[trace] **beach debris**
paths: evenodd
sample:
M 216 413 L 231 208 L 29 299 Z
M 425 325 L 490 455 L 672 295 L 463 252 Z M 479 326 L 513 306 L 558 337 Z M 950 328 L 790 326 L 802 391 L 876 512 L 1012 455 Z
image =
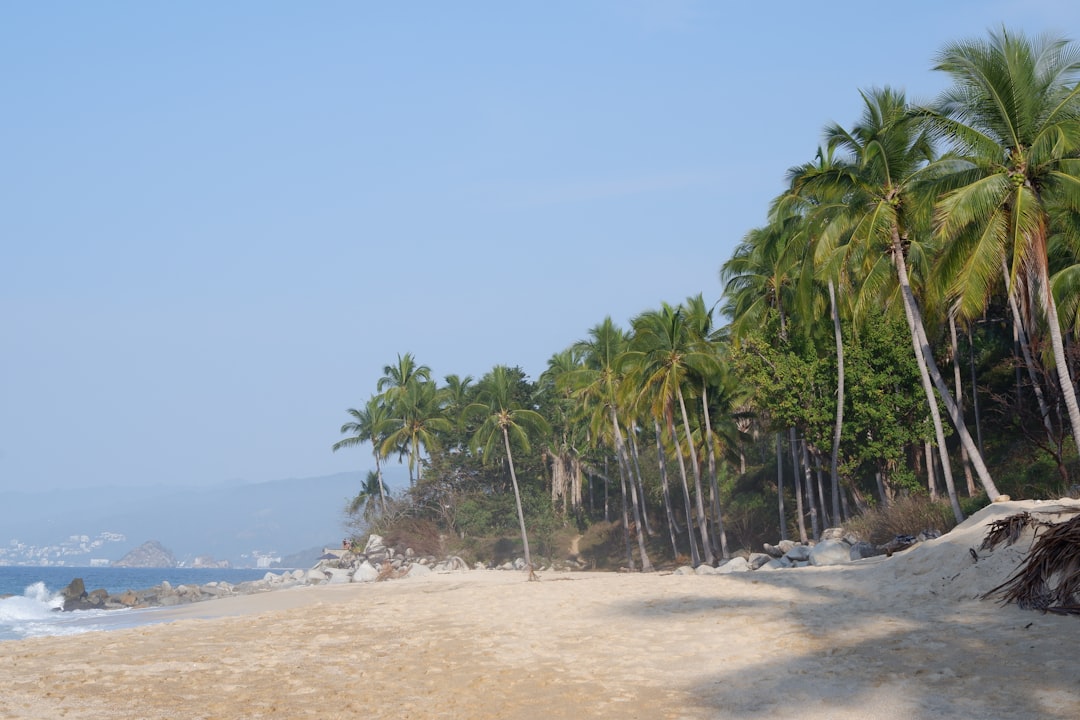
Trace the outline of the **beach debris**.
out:
M 1040 523 L 1046 528 L 1037 538 L 1018 571 L 1003 583 L 987 592 L 983 598 L 997 597 L 1005 604 L 1014 603 L 1021 608 L 1061 614 L 1080 615 L 1080 514 L 1071 519 L 1057 524 Z M 1022 520 L 1015 520 L 1016 515 L 992 524 L 987 540 L 993 535 L 998 542 L 1013 535 L 1015 526 L 1020 524 Z M 1029 519 L 1023 519 L 1024 527 L 1034 523 Z

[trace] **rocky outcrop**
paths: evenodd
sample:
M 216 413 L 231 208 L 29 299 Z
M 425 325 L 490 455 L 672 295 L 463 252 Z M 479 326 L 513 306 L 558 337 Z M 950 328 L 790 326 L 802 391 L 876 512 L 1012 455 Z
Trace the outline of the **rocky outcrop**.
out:
M 177 566 L 177 561 L 171 552 L 155 540 L 150 540 L 129 552 L 120 560 L 112 564 L 117 567 L 158 568 L 172 568 Z

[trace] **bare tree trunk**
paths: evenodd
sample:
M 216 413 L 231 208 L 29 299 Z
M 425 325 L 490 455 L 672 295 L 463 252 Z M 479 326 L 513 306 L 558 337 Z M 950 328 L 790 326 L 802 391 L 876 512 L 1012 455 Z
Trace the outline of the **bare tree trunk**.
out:
M 812 469 L 810 465 L 808 453 L 805 438 L 800 442 L 801 448 L 801 455 L 805 476 L 805 487 L 811 521 L 811 537 L 816 542 L 820 537 L 820 527 L 814 488 Z
M 638 451 L 636 439 L 636 426 L 628 430 L 630 451 L 633 462 L 634 474 L 637 490 L 640 500 L 640 505 L 642 520 L 646 534 L 651 537 L 655 534 L 650 525 L 647 508 L 645 500 L 645 491 L 640 467 Z
M 669 409 L 667 416 L 672 443 L 679 466 L 683 492 L 685 509 L 685 517 L 687 525 L 687 534 L 690 547 L 692 564 L 695 568 L 701 564 L 701 556 L 698 550 L 693 526 L 693 511 L 689 491 L 688 481 L 683 454 L 679 442 L 672 414 Z
M 938 498 L 937 487 L 935 480 L 934 464 L 932 444 L 929 440 L 924 440 L 924 446 L 925 458 L 927 473 L 927 482 L 930 499 L 935 502 Z
M 1015 296 L 1012 292 L 1008 269 L 1003 259 L 1002 268 L 1006 286 L 1008 301 L 1013 318 L 1015 340 L 1021 351 L 1022 356 L 1037 402 L 1041 418 L 1051 447 L 1057 446 L 1053 425 L 1050 416 L 1051 412 L 1043 391 L 1042 385 L 1030 347 L 1029 336 L 1025 329 L 1023 319 Z M 1017 406 L 1020 407 L 1020 387 L 1019 368 L 1017 368 Z M 957 393 L 957 401 L 962 410 L 962 404 L 958 388 Z M 954 338 L 955 345 L 955 330 L 953 330 Z
M 967 423 L 964 419 L 964 403 L 961 376 L 959 350 L 955 319 L 955 313 L 949 312 L 950 337 L 952 349 L 952 357 L 954 373 L 954 382 L 958 411 L 962 422 Z M 975 485 L 971 465 L 966 448 L 961 444 L 961 459 L 966 481 L 967 493 L 969 497 L 975 495 Z
M 713 535 L 719 537 L 720 554 L 723 559 L 730 559 L 730 554 L 722 517 L 722 510 L 719 496 L 720 492 L 718 483 L 714 441 L 708 404 L 706 385 L 703 381 L 702 392 L 702 403 L 704 416 L 708 463 L 708 474 L 710 486 L 710 497 L 713 502 L 713 509 L 716 521 L 716 531 Z

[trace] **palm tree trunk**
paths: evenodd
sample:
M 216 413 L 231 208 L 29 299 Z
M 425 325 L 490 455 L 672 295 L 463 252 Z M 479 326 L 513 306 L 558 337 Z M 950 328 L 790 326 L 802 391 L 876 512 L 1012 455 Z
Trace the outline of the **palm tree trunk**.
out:
M 694 567 L 701 565 L 701 560 L 692 526 L 693 522 L 693 512 L 684 458 L 680 446 L 670 405 L 666 413 L 669 427 L 669 433 L 671 437 L 675 453 L 678 460 L 684 498 L 685 510 L 685 517 L 687 524 L 687 532 L 691 553 L 691 561 Z
M 628 430 L 630 452 L 633 462 L 634 476 L 638 495 L 640 499 L 640 503 L 641 519 L 646 533 L 650 538 L 655 534 L 650 525 L 647 508 L 645 501 L 645 490 L 640 466 L 638 449 L 636 439 L 637 435 L 635 426 Z
M 1039 264 L 1040 296 L 1047 319 L 1062 398 L 1068 412 L 1074 443 L 1080 449 L 1080 407 L 1077 403 L 1075 388 L 1069 373 L 1057 309 L 1050 287 L 1048 271 L 1044 260 Z
M 380 499 L 382 511 L 385 513 L 387 508 L 385 491 L 378 452 L 376 451 L 373 453 L 376 466 L 376 472 L 379 485 Z
M 787 540 L 787 530 L 785 514 L 784 492 L 783 487 L 783 467 L 782 444 L 781 433 L 777 432 L 776 437 L 776 454 L 777 476 L 778 500 L 778 507 L 780 530 L 780 540 Z
M 817 503 L 814 490 L 813 475 L 805 439 L 801 440 L 801 457 L 803 464 L 805 476 L 805 486 L 811 521 L 811 537 L 816 542 L 820 537 L 820 523 L 817 508 Z
M 838 312 L 833 281 L 829 279 L 828 288 L 834 328 L 837 362 L 837 406 L 832 447 L 830 468 L 832 513 L 836 523 L 840 525 L 840 497 L 838 467 L 838 460 L 843 422 L 845 398 L 845 387 L 844 358 L 841 325 Z
M 969 354 L 972 394 L 973 409 L 976 432 L 977 446 L 981 454 L 983 447 L 983 441 L 981 429 L 981 417 L 977 379 L 974 345 L 974 332 L 972 328 L 969 328 L 968 336 L 969 344 Z
M 897 230 L 894 226 L 892 255 L 900 286 L 903 304 L 924 389 L 933 421 L 944 473 L 957 522 L 963 521 L 963 514 L 956 499 L 940 416 L 933 391 L 935 387 L 944 403 L 961 441 L 966 446 L 980 481 L 991 500 L 995 499 L 999 494 L 981 456 L 965 426 L 958 416 L 957 407 L 934 359 L 929 342 L 926 337 L 921 315 L 910 286 L 902 246 Z
M 936 479 L 935 477 L 932 444 L 929 439 L 924 441 L 924 452 L 927 471 L 927 483 L 929 495 L 931 501 L 936 501 L 938 496 Z
M 673 551 L 673 558 L 677 558 L 679 554 L 676 539 L 678 528 L 671 505 L 668 479 L 666 469 L 666 463 L 661 434 L 661 429 L 658 418 L 653 417 L 656 438 L 657 452 L 662 489 L 664 507 Z
M 530 577 L 533 570 L 521 499 L 514 465 L 511 451 L 511 447 L 506 427 L 502 427 L 502 431 L 512 482 L 515 498 L 517 512 L 524 551 L 524 557 L 527 568 L 530 572 Z
M 708 405 L 706 383 L 702 384 L 702 401 L 705 425 L 705 431 L 708 454 L 708 472 L 710 487 L 710 494 L 713 499 L 713 510 L 715 515 L 717 528 L 715 534 L 719 536 L 720 552 L 723 559 L 731 559 L 726 534 L 723 523 L 717 475 L 717 470 L 711 420 Z
M 625 474 L 629 476 L 632 505 L 637 541 L 642 568 L 642 572 L 651 572 L 653 568 L 647 554 L 636 488 L 634 482 L 632 465 L 626 448 L 615 409 L 613 405 L 610 410 L 615 437 L 616 449 L 621 464 L 620 471 L 622 478 L 623 466 L 625 467 Z M 623 489 L 625 497 L 625 483 Z
M 709 539 L 708 526 L 708 520 L 704 508 L 704 500 L 699 465 L 695 446 L 693 441 L 685 403 L 680 387 L 676 386 L 676 393 L 680 405 L 687 445 L 689 449 L 694 476 L 698 525 L 700 531 L 705 564 L 713 565 L 715 560 Z
M 964 401 L 963 397 L 959 353 L 955 317 L 955 313 L 949 312 L 949 321 L 952 361 L 954 372 L 954 383 L 956 395 L 956 400 L 961 419 L 966 424 L 964 417 Z M 961 444 L 961 459 L 965 477 L 968 497 L 975 495 L 975 485 L 967 450 Z
M 796 435 L 794 427 L 789 427 L 789 448 L 793 466 L 793 482 L 796 500 L 797 524 L 801 543 L 806 544 L 808 540 L 805 523 L 803 497 L 800 476 L 800 464 L 798 456 Z
M 1043 393 L 1042 384 L 1036 370 L 1035 361 L 1031 352 L 1029 340 L 1016 298 L 1011 290 L 1011 283 L 1008 269 L 1003 259 L 1002 266 L 1008 300 L 1013 319 L 1017 340 L 1038 405 L 1041 418 L 1046 430 L 1050 448 L 1056 446 L 1053 426 L 1050 415 L 1051 411 Z

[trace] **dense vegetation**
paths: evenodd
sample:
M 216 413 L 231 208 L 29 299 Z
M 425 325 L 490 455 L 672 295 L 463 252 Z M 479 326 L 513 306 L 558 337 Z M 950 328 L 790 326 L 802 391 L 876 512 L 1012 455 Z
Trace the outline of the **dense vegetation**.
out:
M 1015 497 L 1071 492 L 1080 417 L 1075 390 L 1080 292 L 1080 55 L 1074 44 L 1001 32 L 944 47 L 935 64 L 953 83 L 932 105 L 915 107 L 895 88 L 864 89 L 862 117 L 851 127 L 829 125 L 813 159 L 789 170 L 786 191 L 774 200 L 761 227 L 750 230 L 719 271 L 724 295 L 714 307 L 699 295 L 643 313 L 625 329 L 604 318 L 579 342 L 552 355 L 543 374 L 533 382 L 518 368 L 496 367 L 479 380 L 448 374 L 441 383 L 407 352 L 387 367 L 367 405 L 353 410 L 336 448 L 371 445 L 375 467 L 349 512 L 422 549 L 498 558 L 566 553 L 566 536 L 578 534 L 574 550 L 594 562 L 648 570 L 658 561 L 713 562 L 768 539 L 815 536 L 824 528 L 900 506 L 912 522 L 944 528 L 1002 492 Z M 391 498 L 382 484 L 381 463 L 393 456 L 407 460 L 411 482 L 407 492 Z

